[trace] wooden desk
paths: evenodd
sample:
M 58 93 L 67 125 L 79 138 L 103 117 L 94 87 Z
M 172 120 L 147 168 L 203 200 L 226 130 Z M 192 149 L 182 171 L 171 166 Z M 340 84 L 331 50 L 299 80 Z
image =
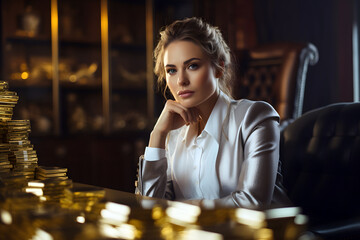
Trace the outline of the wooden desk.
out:
M 111 236 L 107 233 L 124 234 L 131 230 L 131 234 L 141 234 L 141 239 L 160 239 L 161 234 L 169 234 L 174 239 L 185 234 L 195 234 L 192 239 L 210 239 L 209 234 L 217 239 L 253 239 L 261 233 L 272 237 L 277 240 L 288 240 L 297 239 L 306 229 L 306 221 L 300 222 L 294 218 L 300 217 L 296 208 L 278 209 L 277 213 L 263 212 L 238 208 L 230 209 L 200 209 L 195 206 L 178 202 L 141 196 L 131 193 L 74 182 L 72 189 L 66 190 L 65 196 L 59 204 L 44 205 L 43 208 L 34 207 L 33 201 L 24 201 L 22 206 L 15 202 L 7 201 L 10 212 L 14 215 L 13 222 L 2 224 L 0 218 L 0 239 L 31 239 L 31 237 L 44 232 L 53 236 L 62 236 L 55 239 L 82 239 L 96 240 Z M 19 237 L 24 234 L 29 238 Z M 108 202 L 118 203 L 122 205 L 112 204 Z M 93 197 L 98 194 L 100 199 Z M 159 205 L 162 207 L 154 207 Z M 16 207 L 24 207 L 20 209 Z
M 147 209 L 151 208 L 156 204 L 164 207 L 168 206 L 168 200 L 154 198 L 138 195 L 131 193 L 112 189 L 106 188 L 102 188 L 105 189 L 105 201 L 108 201 L 122 204 L 127 205 L 133 208 L 138 208 L 136 207 Z M 74 187 L 94 187 L 94 186 L 86 184 L 80 183 L 74 183 Z

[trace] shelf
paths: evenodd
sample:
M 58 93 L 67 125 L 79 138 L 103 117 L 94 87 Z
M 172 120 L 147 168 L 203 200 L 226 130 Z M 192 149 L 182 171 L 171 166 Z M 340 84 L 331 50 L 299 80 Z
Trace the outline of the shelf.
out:
M 5 41 L 9 43 L 18 44 L 22 44 L 41 45 L 45 44 L 47 45 L 51 45 L 51 38 L 46 36 L 30 37 L 14 36 L 10 36 L 5 38 Z M 65 46 L 82 47 L 80 48 L 89 47 L 98 47 L 100 50 L 101 44 L 100 40 L 98 41 L 94 41 L 86 39 L 87 38 L 77 39 L 61 38 L 60 37 L 59 42 L 61 46 Z M 130 48 L 135 49 L 139 47 L 135 46 L 134 47 L 130 47 Z M 124 45 L 123 49 L 127 48 Z
M 67 39 L 60 39 L 59 42 L 60 47 L 68 47 L 85 48 L 90 48 L 88 47 L 97 48 L 101 49 L 101 42 L 99 41 L 93 41 L 85 39 L 71 39 L 65 38 Z
M 112 0 L 109 2 L 118 2 L 128 4 L 139 5 L 143 5 L 145 4 L 145 0 Z
M 16 88 L 20 89 L 23 88 L 49 88 L 53 85 L 51 85 L 51 81 L 45 82 L 36 83 L 32 83 L 26 80 L 10 80 L 8 81 L 9 85 L 9 89 Z
M 137 52 L 143 52 L 145 55 L 146 51 L 146 46 L 142 44 L 135 44 L 117 43 L 110 43 L 111 49 L 114 50 L 120 51 Z
M 44 37 L 29 37 L 13 36 L 9 36 L 11 37 L 6 37 L 5 40 L 6 42 L 16 44 L 24 44 L 37 45 L 41 45 L 45 44 L 50 46 L 51 45 L 51 41 L 50 37 L 42 36 Z
M 82 84 L 67 82 L 60 82 L 60 89 L 68 90 L 85 91 L 89 90 L 91 91 L 95 91 L 103 89 L 101 83 L 92 83 Z M 112 87 L 112 90 L 118 92 L 129 93 L 146 93 L 146 84 L 140 85 L 137 84 L 131 85 L 131 83 L 124 83 L 122 84 L 117 84 Z M 10 90 L 14 88 L 20 89 L 25 88 L 23 89 L 32 88 L 51 88 L 52 86 L 50 81 L 47 83 L 30 83 L 23 80 L 10 80 L 9 82 L 9 86 Z
M 101 90 L 102 86 L 100 82 L 94 83 L 89 83 L 83 84 L 67 82 L 60 82 L 60 89 L 63 88 L 63 89 L 72 90 Z

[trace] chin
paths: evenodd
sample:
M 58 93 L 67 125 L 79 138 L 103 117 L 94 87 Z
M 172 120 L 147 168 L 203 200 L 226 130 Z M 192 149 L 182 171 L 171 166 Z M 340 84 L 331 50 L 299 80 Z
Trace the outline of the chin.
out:
M 178 101 L 181 105 L 187 108 L 190 108 L 198 106 L 197 101 L 196 103 L 193 101 L 188 101 L 180 100 L 182 101 Z
M 182 105 L 187 108 L 192 108 L 197 106 L 197 104 L 194 104 L 181 102 L 181 106 Z

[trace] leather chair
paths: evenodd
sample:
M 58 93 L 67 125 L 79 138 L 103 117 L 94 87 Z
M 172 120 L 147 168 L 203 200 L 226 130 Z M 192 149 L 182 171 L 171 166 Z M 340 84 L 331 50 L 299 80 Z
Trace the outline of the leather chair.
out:
M 235 62 L 237 78 L 233 84 L 233 95 L 235 99 L 246 98 L 252 100 L 262 100 L 268 102 L 276 109 L 280 116 L 282 122 L 299 117 L 302 113 L 306 78 L 308 65 L 313 65 L 317 63 L 319 55 L 316 47 L 310 43 L 305 44 L 301 43 L 273 43 L 262 45 L 252 49 L 242 50 L 235 53 Z
M 337 103 L 313 110 L 301 116 L 286 127 L 281 133 L 280 158 L 282 162 L 282 168 L 284 184 L 288 191 L 289 196 L 295 206 L 300 206 L 309 218 L 309 230 L 324 239 L 360 239 L 360 102 L 355 103 Z

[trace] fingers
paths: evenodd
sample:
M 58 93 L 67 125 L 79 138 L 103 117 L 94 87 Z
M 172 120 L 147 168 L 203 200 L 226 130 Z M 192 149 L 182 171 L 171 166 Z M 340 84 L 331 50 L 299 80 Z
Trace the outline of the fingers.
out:
M 183 106 L 179 103 L 171 100 L 168 100 L 166 104 L 166 106 L 168 109 L 170 111 L 174 113 L 179 115 L 187 125 L 197 122 L 198 117 L 198 113 L 197 109 L 193 108 L 189 109 Z
M 197 108 L 192 108 L 188 110 L 191 112 L 192 120 L 193 123 L 197 123 L 199 119 L 199 112 Z

